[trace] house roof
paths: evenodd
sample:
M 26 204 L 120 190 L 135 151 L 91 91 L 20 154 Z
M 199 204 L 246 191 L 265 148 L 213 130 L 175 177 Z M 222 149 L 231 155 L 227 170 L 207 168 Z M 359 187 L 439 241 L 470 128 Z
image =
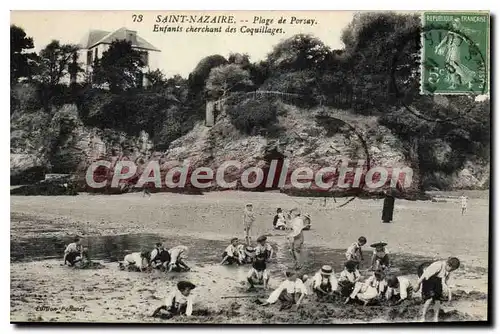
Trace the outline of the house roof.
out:
M 111 32 L 100 30 L 90 30 L 79 45 L 85 49 L 89 49 L 94 47 L 100 44 L 110 44 L 116 40 L 129 40 L 128 35 L 129 32 L 134 32 L 136 36 L 135 40 L 131 41 L 133 47 L 151 51 L 162 51 L 155 47 L 143 38 L 139 36 L 136 32 L 128 29 L 123 27 L 113 32 Z

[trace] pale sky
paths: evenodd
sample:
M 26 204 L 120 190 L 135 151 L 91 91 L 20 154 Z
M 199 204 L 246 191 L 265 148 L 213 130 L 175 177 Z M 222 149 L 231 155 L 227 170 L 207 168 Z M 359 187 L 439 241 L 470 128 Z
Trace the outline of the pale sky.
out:
M 23 27 L 29 37 L 33 37 L 37 52 L 55 38 L 63 43 L 79 43 L 90 29 L 113 31 L 123 27 L 132 30 L 162 51 L 156 56 L 158 67 L 169 76 L 177 74 L 187 77 L 201 59 L 217 53 L 226 57 L 232 52 L 248 53 L 253 61 L 262 60 L 277 42 L 298 33 L 309 33 L 317 37 L 333 49 L 343 48 L 340 38 L 342 30 L 352 19 L 354 12 L 346 11 L 300 11 L 295 12 L 269 11 L 256 12 L 252 11 L 217 12 L 147 11 L 136 12 L 127 11 L 11 11 L 11 23 Z M 202 27 L 208 25 L 203 23 L 192 24 L 188 23 L 157 23 L 162 26 L 167 25 L 172 27 L 179 26 L 183 27 L 184 32 L 152 32 L 157 15 L 233 15 L 237 24 L 208 24 L 209 28 L 221 26 L 223 31 L 229 26 L 236 28 L 237 33 L 189 33 L 185 32 L 189 26 Z M 245 25 L 252 28 L 260 28 L 262 24 L 252 24 L 257 15 L 265 19 L 275 19 L 269 28 L 282 28 L 285 33 L 272 36 L 268 34 L 257 34 L 253 36 L 240 33 L 240 28 Z M 292 16 L 298 19 L 314 19 L 317 24 L 289 24 Z M 143 22 L 133 22 L 132 14 L 143 14 Z M 287 18 L 287 24 L 277 24 L 279 17 Z

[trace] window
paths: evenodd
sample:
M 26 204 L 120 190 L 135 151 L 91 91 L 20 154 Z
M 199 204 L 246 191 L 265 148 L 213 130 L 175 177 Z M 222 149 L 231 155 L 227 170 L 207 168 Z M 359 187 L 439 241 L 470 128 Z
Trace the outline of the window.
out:
M 148 66 L 149 62 L 149 53 L 147 52 L 142 52 L 141 56 L 143 63 L 144 61 L 145 66 Z
M 87 53 L 87 65 L 92 65 L 92 50 L 88 50 Z
M 135 46 L 137 45 L 137 35 L 135 31 L 126 30 L 127 41 L 131 42 L 132 45 Z
M 98 58 L 98 47 L 96 47 L 95 50 L 94 57 L 94 61 L 97 62 Z
M 143 83 L 144 77 L 143 73 L 137 73 L 136 80 L 136 87 L 141 88 L 143 87 Z

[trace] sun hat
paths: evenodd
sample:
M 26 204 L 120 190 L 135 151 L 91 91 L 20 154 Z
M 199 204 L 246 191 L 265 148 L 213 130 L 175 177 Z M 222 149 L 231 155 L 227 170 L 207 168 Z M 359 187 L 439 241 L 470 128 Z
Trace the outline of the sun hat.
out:
M 245 250 L 245 254 L 249 255 L 253 255 L 255 252 L 255 248 L 251 246 L 246 246 L 244 252 Z
M 321 269 L 321 274 L 324 275 L 332 275 L 333 271 L 332 267 L 329 265 L 323 265 Z
M 268 239 L 267 238 L 266 236 L 260 236 L 259 238 L 258 236 L 257 242 L 264 242 Z
M 378 248 L 387 246 L 387 243 L 383 242 L 376 242 L 378 243 L 371 244 L 370 247 L 374 248 Z

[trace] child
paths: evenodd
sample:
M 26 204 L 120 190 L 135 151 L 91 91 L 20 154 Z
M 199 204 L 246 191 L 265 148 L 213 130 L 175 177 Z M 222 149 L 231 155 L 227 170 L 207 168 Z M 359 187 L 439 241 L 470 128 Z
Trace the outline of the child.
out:
M 236 247 L 238 256 L 239 258 L 239 262 L 242 264 L 250 264 L 254 261 L 256 254 L 255 248 L 254 248 L 250 246 L 246 246 L 242 244 L 241 244 Z
M 191 292 L 196 286 L 190 282 L 186 281 L 180 281 L 177 285 L 177 289 L 173 291 L 167 296 L 165 301 L 165 305 L 161 306 L 155 310 L 152 316 L 156 317 L 160 315 L 161 311 L 166 310 L 167 312 L 166 317 L 170 318 L 176 315 L 180 315 L 184 314 L 188 316 L 192 315 L 194 298 Z
M 169 253 L 165 248 L 162 243 L 156 243 L 155 247 L 151 252 L 149 258 L 150 256 L 150 265 L 154 268 L 166 268 L 170 262 L 171 258 L 171 257 Z
M 238 243 L 238 238 L 231 238 L 231 243 L 225 250 L 222 257 L 221 265 L 226 264 L 227 264 L 231 265 L 235 263 L 239 265 L 243 264 L 241 263 L 239 253 L 237 249 Z
M 248 290 L 250 291 L 254 289 L 254 285 L 259 284 L 264 284 L 264 289 L 268 289 L 269 276 L 269 272 L 266 268 L 266 261 L 263 253 L 257 255 L 255 260 L 247 276 L 247 280 L 250 285 Z
M 149 266 L 149 262 L 148 260 L 149 256 L 149 252 L 136 252 L 128 254 L 124 257 L 124 259 L 123 263 L 120 263 L 120 269 L 125 269 L 125 267 L 129 270 L 142 271 Z
M 255 219 L 255 215 L 253 211 L 253 205 L 250 203 L 248 203 L 245 208 L 243 219 L 245 236 L 246 244 L 250 246 L 250 233 L 253 222 L 254 224 Z
M 64 265 L 68 264 L 69 266 L 73 266 L 77 263 L 81 262 L 83 257 L 82 251 L 83 251 L 81 244 L 81 240 L 79 237 L 75 237 L 74 242 L 69 244 L 66 248 L 64 252 Z
M 186 246 L 180 245 L 173 248 L 172 248 L 167 252 L 169 253 L 171 258 L 168 267 L 168 272 L 170 272 L 175 269 L 177 271 L 189 271 L 190 267 L 184 262 L 188 249 Z
M 358 263 L 354 261 L 347 261 L 343 270 L 340 275 L 339 280 L 340 291 L 342 296 L 345 297 L 349 296 L 352 292 L 354 288 L 355 284 L 361 280 L 361 275 L 358 269 Z
M 461 212 L 463 216 L 467 209 L 467 198 L 463 193 L 461 197 L 460 196 L 461 202 Z
M 274 229 L 283 230 L 287 229 L 286 228 L 286 220 L 284 216 L 283 212 L 281 208 L 279 208 L 277 209 L 277 213 L 275 216 L 273 221 L 273 225 Z
M 367 240 L 364 236 L 360 236 L 362 237 L 359 237 L 357 242 L 354 243 L 350 246 L 349 247 L 346 252 L 346 257 L 348 261 L 355 261 L 359 263 L 359 262 L 363 261 L 362 247 L 366 244 Z
M 354 288 L 350 296 L 346 298 L 345 304 L 349 303 L 352 299 L 353 300 L 357 299 L 363 302 L 365 306 L 372 301 L 377 298 L 381 297 L 385 290 L 386 286 L 384 279 L 385 275 L 383 271 L 379 270 L 380 271 L 375 271 L 373 275 L 368 278 L 364 283 L 359 282 L 355 283 Z
M 434 303 L 434 321 L 437 323 L 440 309 L 440 302 L 443 295 L 443 290 L 448 292 L 448 301 L 451 301 L 451 290 L 447 284 L 450 273 L 459 268 L 460 262 L 458 258 L 454 257 L 450 257 L 448 260 L 442 261 L 437 261 L 431 264 L 425 263 L 419 266 L 418 271 L 419 280 L 417 282 L 415 288 L 415 292 L 418 292 L 422 287 L 422 298 L 425 302 L 423 307 L 421 320 L 425 321 L 426 314 L 431 304 Z
M 413 290 L 413 288 L 408 278 L 401 276 L 397 277 L 392 275 L 387 281 L 387 288 L 386 297 L 387 301 L 395 300 L 393 306 L 398 305 L 407 299 L 411 297 Z
M 328 265 L 324 265 L 313 277 L 313 284 L 312 288 L 313 292 L 317 295 L 318 299 L 323 299 L 326 297 L 332 296 L 334 291 L 336 291 L 338 287 L 338 282 L 334 275 L 332 267 Z
M 261 305 L 266 306 L 280 300 L 282 304 L 280 310 L 289 309 L 294 305 L 298 308 L 302 300 L 307 294 L 307 290 L 302 280 L 298 278 L 296 273 L 292 271 L 285 271 L 286 280 L 281 283 L 279 287 L 271 293 L 268 299 Z
M 257 240 L 258 243 L 255 249 L 256 255 L 263 254 L 264 257 L 266 261 L 269 261 L 272 257 L 273 253 L 273 249 L 269 243 L 267 243 L 267 237 L 265 236 L 260 236 Z
M 375 271 L 379 269 L 384 270 L 388 269 L 390 265 L 389 257 L 385 247 L 388 244 L 381 242 L 370 245 L 373 248 L 375 248 L 373 252 L 371 263 L 371 269 Z

